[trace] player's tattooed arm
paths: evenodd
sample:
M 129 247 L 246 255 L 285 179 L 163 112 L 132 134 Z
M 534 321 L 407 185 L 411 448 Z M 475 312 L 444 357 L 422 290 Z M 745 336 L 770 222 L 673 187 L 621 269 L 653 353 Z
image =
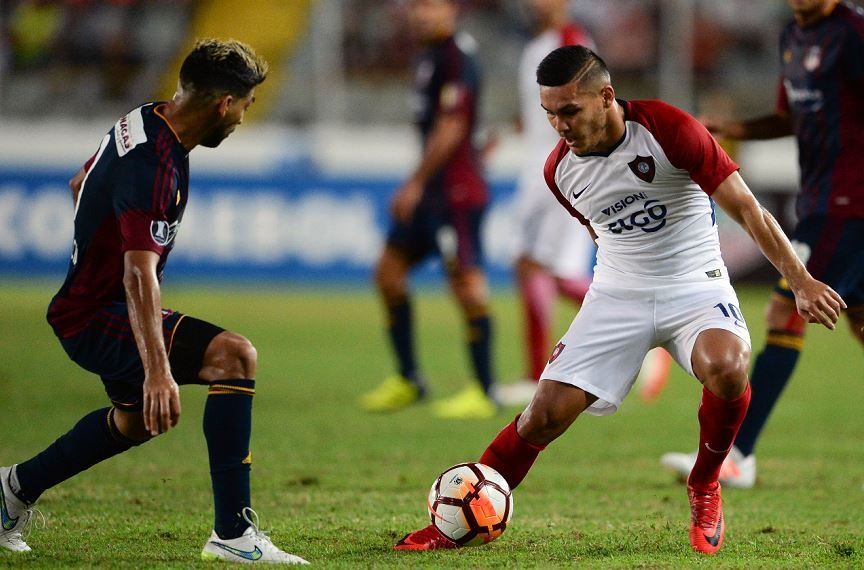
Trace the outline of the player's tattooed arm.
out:
M 813 278 L 796 255 L 788 239 L 773 216 L 759 203 L 736 170 L 710 195 L 718 205 L 748 232 L 765 256 L 778 270 L 788 283 L 795 296 L 798 311 L 808 322 L 819 323 L 833 331 L 841 310 L 846 308 L 846 304 L 840 296 L 827 285 Z
M 177 424 L 181 412 L 179 389 L 172 375 L 162 332 L 161 293 L 156 271 L 159 255 L 151 251 L 127 251 L 124 255 L 124 286 L 126 293 L 131 325 L 145 371 L 143 413 L 145 428 L 150 435 L 155 436 L 166 431 Z

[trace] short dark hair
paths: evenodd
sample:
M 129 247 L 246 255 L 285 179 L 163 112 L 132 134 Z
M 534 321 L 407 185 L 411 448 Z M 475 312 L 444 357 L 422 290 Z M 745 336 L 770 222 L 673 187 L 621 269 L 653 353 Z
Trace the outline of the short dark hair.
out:
M 593 50 L 581 45 L 570 45 L 557 48 L 551 52 L 541 61 L 536 71 L 536 77 L 538 85 L 554 87 L 565 85 L 575 79 L 581 82 L 590 82 L 600 79 L 609 82 L 611 77 L 604 61 Z
M 264 81 L 269 70 L 269 64 L 248 45 L 233 39 L 223 40 L 208 38 L 198 40 L 182 64 L 179 77 L 181 87 L 197 96 L 205 98 L 222 96 L 228 94 L 238 97 L 246 96 L 252 89 Z

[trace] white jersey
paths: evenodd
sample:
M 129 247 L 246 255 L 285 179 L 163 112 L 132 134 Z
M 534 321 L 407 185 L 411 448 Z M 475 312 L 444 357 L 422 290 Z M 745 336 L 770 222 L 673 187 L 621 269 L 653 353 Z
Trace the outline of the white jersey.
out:
M 587 232 L 566 213 L 549 194 L 542 174 L 548 151 L 558 141 L 558 135 L 550 125 L 539 101 L 539 86 L 536 81 L 536 69 L 545 56 L 558 47 L 579 44 L 593 47 L 593 42 L 584 30 L 575 24 L 570 24 L 560 29 L 547 30 L 530 41 L 523 50 L 519 68 L 519 83 L 523 152 L 524 159 L 517 187 L 515 208 L 517 255 L 527 257 L 542 265 L 555 276 L 567 279 L 589 279 L 594 252 L 594 245 Z
M 711 193 L 738 168 L 703 126 L 687 113 L 660 101 L 618 101 L 624 107 L 625 135 L 607 154 L 575 155 L 562 139 L 548 158 L 544 172 L 548 186 L 564 207 L 597 234 L 598 252 L 594 281 L 598 283 L 633 284 L 670 280 L 699 281 L 728 278 L 721 256 Z
M 594 43 L 584 30 L 574 24 L 570 24 L 561 29 L 548 30 L 533 38 L 525 47 L 522 53 L 519 66 L 519 83 L 520 115 L 525 161 L 521 172 L 519 184 L 520 192 L 533 188 L 533 192 L 548 200 L 548 196 L 542 186 L 542 170 L 548 155 L 548 149 L 555 145 L 559 137 L 549 123 L 545 112 L 540 104 L 539 89 L 536 79 L 536 70 L 543 59 L 552 51 L 562 46 L 580 44 L 593 49 Z

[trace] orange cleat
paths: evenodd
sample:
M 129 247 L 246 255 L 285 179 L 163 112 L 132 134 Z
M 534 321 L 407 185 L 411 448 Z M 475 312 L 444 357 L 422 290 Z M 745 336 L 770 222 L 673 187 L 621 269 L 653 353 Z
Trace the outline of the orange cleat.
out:
M 393 548 L 399 550 L 419 551 L 443 549 L 455 549 L 460 547 L 459 545 L 442 534 L 434 525 L 430 525 L 422 529 L 408 534 L 399 541 Z
M 723 514 L 720 483 L 715 483 L 709 490 L 697 490 L 688 485 L 688 494 L 691 510 L 691 520 L 689 534 L 691 546 L 697 552 L 705 554 L 715 554 L 720 548 L 724 538 L 726 527 L 726 522 Z

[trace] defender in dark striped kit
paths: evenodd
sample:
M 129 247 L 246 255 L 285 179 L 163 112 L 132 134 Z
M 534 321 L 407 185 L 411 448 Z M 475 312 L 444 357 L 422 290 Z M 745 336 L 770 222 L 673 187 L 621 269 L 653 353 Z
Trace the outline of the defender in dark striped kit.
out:
M 795 134 L 798 143 L 801 184 L 796 211 L 798 220 L 791 239 L 801 260 L 813 276 L 834 288 L 848 304 L 846 315 L 853 334 L 864 346 L 864 169 L 861 164 L 864 145 L 864 9 L 838 0 L 787 0 L 795 18 L 786 25 L 780 37 L 780 81 L 775 113 L 745 122 L 706 120 L 706 126 L 720 136 L 736 139 L 768 139 Z M 786 281 L 781 279 L 767 308 L 767 343 L 755 361 L 751 378 L 753 395 L 751 405 L 719 477 L 723 483 L 731 487 L 750 488 L 756 483 L 755 449 L 759 436 L 794 370 L 804 345 L 805 323 L 795 310 L 795 298 Z M 696 454 L 666 453 L 660 461 L 684 477 L 691 470 Z
M 242 121 L 258 85 L 265 80 L 269 65 L 248 46 L 237 41 L 200 40 L 182 64 L 177 90 L 171 102 L 146 104 L 123 116 L 103 138 L 97 152 L 71 181 L 75 206 L 74 242 L 67 278 L 48 308 L 48 320 L 68 355 L 76 364 L 100 376 L 113 406 L 91 412 L 41 453 L 26 461 L 0 469 L 0 503 L 3 526 L 0 530 L 0 547 L 15 551 L 29 551 L 23 534 L 34 511 L 32 506 L 43 492 L 102 461 L 148 441 L 177 425 L 181 412 L 178 384 L 209 384 L 203 427 L 208 447 L 215 508 L 215 529 L 204 547 L 201 558 L 237 562 L 306 563 L 303 559 L 281 551 L 257 527 L 257 517 L 250 502 L 251 418 L 257 360 L 256 350 L 246 338 L 211 324 L 161 307 L 160 282 L 187 204 L 189 183 L 188 153 L 196 146 L 217 147 Z

